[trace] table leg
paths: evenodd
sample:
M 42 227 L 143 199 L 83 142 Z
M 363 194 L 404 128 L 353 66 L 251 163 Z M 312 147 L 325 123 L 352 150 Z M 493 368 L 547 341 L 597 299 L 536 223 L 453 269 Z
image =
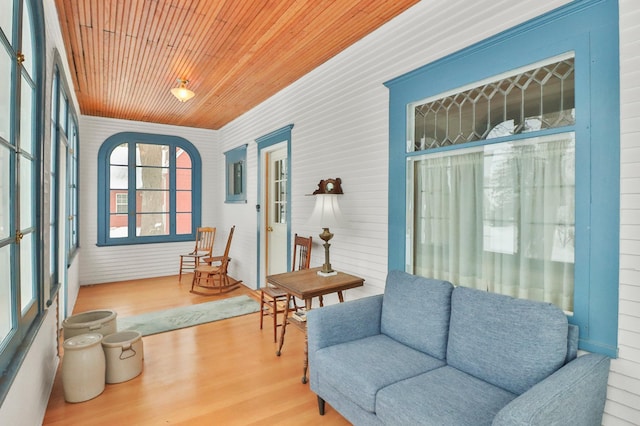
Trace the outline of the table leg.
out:
M 286 304 L 284 314 L 283 322 L 281 328 L 281 332 L 279 344 L 278 349 L 276 353 L 277 357 L 281 355 L 281 350 L 283 346 L 284 342 L 284 338 L 285 336 L 289 313 L 289 307 L 292 295 L 288 294 L 287 293 Z
M 344 302 L 344 298 L 343 293 L 342 291 L 338 291 L 338 294 L 339 302 L 342 303 Z
M 304 355 L 303 370 L 302 383 L 305 384 L 307 383 L 308 360 L 308 336 L 306 328 L 306 324 L 305 327 L 305 338 Z
M 304 330 L 305 340 L 304 349 L 303 372 L 302 381 L 303 385 L 307 383 L 308 359 L 308 340 L 307 327 L 305 323 Z M 308 298 L 310 299 L 305 299 L 305 306 L 307 313 L 312 307 L 312 299 Z

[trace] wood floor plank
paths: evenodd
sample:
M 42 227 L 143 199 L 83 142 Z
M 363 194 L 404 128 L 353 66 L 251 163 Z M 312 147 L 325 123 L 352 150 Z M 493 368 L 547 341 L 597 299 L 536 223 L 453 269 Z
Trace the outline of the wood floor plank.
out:
M 129 381 L 116 384 L 107 384 L 104 392 L 92 400 L 74 404 L 65 402 L 59 367 L 43 423 L 45 425 L 105 425 L 109 424 L 162 425 L 251 425 L 256 424 L 293 425 L 350 425 L 347 421 L 329 406 L 324 417 L 318 414 L 315 394 L 305 385 L 301 383 L 304 337 L 298 330 L 289 331 L 281 357 L 276 356 L 271 330 L 267 321 L 264 330 L 260 331 L 257 313 L 174 331 L 143 337 L 145 359 L 142 374 Z M 246 294 L 256 298 L 255 292 L 244 286 L 224 295 L 201 296 L 190 293 L 191 275 L 187 274 L 179 285 L 177 276 L 89 286 L 83 286 L 80 290 L 74 313 L 97 309 L 113 309 L 121 317 Z

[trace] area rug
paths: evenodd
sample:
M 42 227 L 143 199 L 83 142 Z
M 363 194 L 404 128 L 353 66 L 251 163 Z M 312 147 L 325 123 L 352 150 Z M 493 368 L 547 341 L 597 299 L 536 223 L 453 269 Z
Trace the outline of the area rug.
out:
M 129 317 L 117 318 L 118 331 L 135 330 L 145 336 L 188 327 L 252 313 L 258 312 L 260 304 L 249 296 L 243 295 L 235 297 L 165 310 L 151 312 Z

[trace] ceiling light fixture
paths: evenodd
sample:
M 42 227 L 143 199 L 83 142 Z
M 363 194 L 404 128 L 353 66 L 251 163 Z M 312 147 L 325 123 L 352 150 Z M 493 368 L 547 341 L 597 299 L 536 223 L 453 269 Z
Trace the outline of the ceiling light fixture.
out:
M 190 81 L 178 78 L 177 81 L 180 83 L 179 86 L 171 89 L 171 93 L 181 102 L 185 102 L 194 97 L 195 93 L 187 88 L 186 86 Z

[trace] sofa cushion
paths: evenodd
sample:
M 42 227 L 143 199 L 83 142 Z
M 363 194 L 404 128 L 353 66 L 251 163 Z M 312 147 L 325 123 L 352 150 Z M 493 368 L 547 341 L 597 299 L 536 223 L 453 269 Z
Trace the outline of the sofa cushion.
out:
M 376 394 L 380 389 L 388 385 L 445 365 L 442 361 L 408 347 L 384 335 L 379 335 L 320 349 L 315 353 L 314 364 L 310 367 L 316 370 L 319 380 L 334 388 L 343 395 L 350 398 L 363 409 L 370 412 L 374 412 Z M 319 383 L 318 387 L 326 384 Z
M 554 372 L 564 364 L 567 353 L 568 323 L 564 312 L 552 304 L 520 299 L 458 286 L 452 293 L 452 308 L 447 355 L 448 364 L 481 379 L 519 395 Z
M 450 300 L 453 287 L 451 283 L 445 281 L 430 279 L 413 275 L 400 271 L 390 271 L 387 277 L 383 301 L 381 319 L 381 332 L 402 343 L 440 359 L 445 359 L 450 313 Z
M 379 392 L 376 401 L 376 414 L 384 424 L 403 425 L 428 425 L 439 426 L 443 425 L 472 426 L 490 425 L 496 414 L 506 405 L 516 397 L 516 395 L 448 366 L 387 386 Z

